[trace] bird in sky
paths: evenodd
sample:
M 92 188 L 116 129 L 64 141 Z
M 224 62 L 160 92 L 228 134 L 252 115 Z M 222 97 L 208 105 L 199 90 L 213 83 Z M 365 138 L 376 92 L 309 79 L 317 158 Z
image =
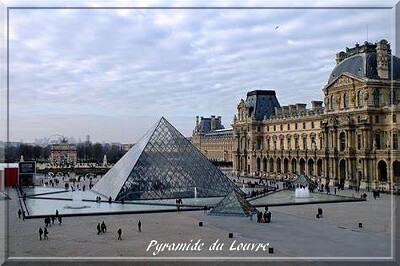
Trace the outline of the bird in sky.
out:
M 278 24 L 275 28 L 276 31 L 279 27 L 279 26 Z

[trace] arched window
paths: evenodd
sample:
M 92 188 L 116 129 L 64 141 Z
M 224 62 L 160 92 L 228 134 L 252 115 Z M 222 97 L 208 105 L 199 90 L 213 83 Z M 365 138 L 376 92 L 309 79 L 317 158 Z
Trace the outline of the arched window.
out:
M 348 96 L 345 92 L 343 96 L 344 108 L 348 108 L 348 99 L 349 101 Z
M 362 107 L 363 105 L 363 101 L 362 97 L 363 97 L 361 89 L 359 92 L 358 90 L 357 97 L 358 107 Z
M 334 95 L 331 95 L 330 102 L 330 109 L 333 110 L 334 106 Z
M 374 105 L 375 107 L 379 107 L 380 105 L 380 93 L 379 89 L 375 89 L 373 93 Z

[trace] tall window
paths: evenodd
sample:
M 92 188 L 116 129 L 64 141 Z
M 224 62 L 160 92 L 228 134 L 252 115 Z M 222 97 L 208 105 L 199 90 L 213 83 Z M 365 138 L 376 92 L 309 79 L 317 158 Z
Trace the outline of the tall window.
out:
M 295 128 L 297 131 L 298 127 L 298 124 L 296 122 L 295 124 Z
M 282 137 L 280 140 L 280 149 L 283 150 L 284 148 L 284 140 Z
M 348 99 L 349 101 L 347 93 L 344 93 L 343 97 L 344 107 L 344 108 L 348 108 Z
M 314 129 L 314 122 L 312 120 L 311 124 L 311 128 Z
M 307 148 L 307 139 L 305 138 L 303 138 L 303 150 L 306 150 Z
M 376 133 L 375 136 L 376 149 L 381 149 L 381 138 L 380 133 Z
M 330 109 L 333 110 L 334 108 L 334 95 L 331 95 L 330 100 Z
M 346 144 L 345 133 L 343 132 L 341 133 L 340 134 L 340 151 L 343 151 L 345 148 Z
M 267 149 L 270 150 L 270 139 L 267 139 Z
M 398 135 L 397 134 L 393 134 L 393 150 L 398 150 Z
M 307 128 L 306 127 L 306 123 L 303 123 L 303 129 Z
M 295 149 L 298 149 L 299 147 L 299 142 L 298 138 L 295 138 Z
M 288 130 L 290 130 L 290 124 L 288 124 L 287 127 Z
M 357 137 L 357 146 L 360 151 L 362 143 L 362 138 L 361 134 L 358 134 Z
M 374 106 L 379 107 L 380 105 L 380 94 L 379 89 L 375 89 L 373 93 L 374 105 Z
M 363 101 L 362 97 L 363 97 L 361 89 L 359 92 L 358 90 L 357 97 L 358 107 L 362 107 L 363 105 Z
M 288 138 L 287 141 L 287 148 L 290 149 L 291 149 L 291 138 Z

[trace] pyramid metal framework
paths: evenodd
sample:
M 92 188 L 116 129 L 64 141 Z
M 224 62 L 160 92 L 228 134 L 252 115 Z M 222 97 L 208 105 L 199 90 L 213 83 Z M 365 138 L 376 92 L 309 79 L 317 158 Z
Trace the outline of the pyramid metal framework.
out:
M 217 197 L 226 196 L 236 185 L 215 166 L 186 138 L 164 118 L 161 118 L 103 177 L 93 188 L 93 190 L 105 196 L 110 197 L 114 200 L 170 199 L 173 198 L 193 198 L 195 193 L 196 188 L 198 198 L 205 197 Z
M 256 212 L 256 209 L 246 200 L 243 192 L 241 192 L 239 188 L 234 188 L 231 192 L 214 207 L 210 212 L 211 215 L 219 215 L 242 216 L 248 216 Z
M 292 183 L 292 185 L 295 186 L 300 185 L 304 187 L 312 187 L 316 186 L 314 182 L 308 177 L 304 175 L 299 175 Z

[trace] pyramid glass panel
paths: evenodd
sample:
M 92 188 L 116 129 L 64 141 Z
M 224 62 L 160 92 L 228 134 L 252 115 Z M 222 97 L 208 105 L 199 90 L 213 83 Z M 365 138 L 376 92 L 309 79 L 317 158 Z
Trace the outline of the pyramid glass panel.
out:
M 225 196 L 236 186 L 216 167 L 188 140 L 164 118 L 161 118 L 157 124 L 111 169 L 99 182 L 99 186 L 96 185 L 92 188 L 99 193 L 116 200 L 164 199 L 175 198 L 193 198 L 196 189 L 198 198 L 205 197 L 216 197 Z
M 227 215 L 246 216 L 250 215 L 256 211 L 256 210 L 245 198 L 243 193 L 237 188 L 235 188 L 213 208 L 210 214 L 219 215 Z

